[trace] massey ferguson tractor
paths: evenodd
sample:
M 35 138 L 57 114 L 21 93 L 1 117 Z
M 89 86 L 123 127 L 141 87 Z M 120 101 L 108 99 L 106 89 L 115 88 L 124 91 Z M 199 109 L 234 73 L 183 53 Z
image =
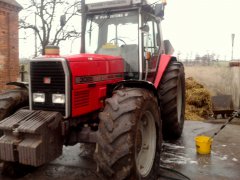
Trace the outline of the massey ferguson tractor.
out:
M 69 146 L 79 143 L 96 143 L 94 158 L 97 164 L 97 172 L 107 179 L 155 179 L 159 168 L 162 139 L 174 139 L 180 137 L 183 129 L 185 105 L 185 90 L 184 67 L 172 54 L 173 50 L 169 41 L 163 41 L 160 23 L 163 19 L 165 3 L 150 4 L 143 0 L 119 0 L 88 4 L 84 7 L 82 24 L 83 30 L 81 54 L 65 56 L 59 55 L 57 47 L 49 46 L 44 56 L 32 59 L 30 63 L 29 83 L 27 87 L 20 83 L 12 83 L 20 86 L 20 88 L 3 93 L 0 97 L 0 130 L 4 133 L 0 139 L 0 158 L 4 163 L 4 170 L 17 171 L 16 165 L 27 165 L 37 167 L 47 163 L 59 157 L 62 153 L 63 145 Z M 29 103 L 25 102 L 29 99 Z

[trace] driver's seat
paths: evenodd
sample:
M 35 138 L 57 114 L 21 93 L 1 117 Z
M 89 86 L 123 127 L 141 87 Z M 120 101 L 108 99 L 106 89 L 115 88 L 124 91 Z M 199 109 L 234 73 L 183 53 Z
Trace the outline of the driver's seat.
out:
M 110 45 L 103 45 L 99 50 L 98 49 L 96 53 L 99 54 L 109 55 L 114 56 L 119 56 L 121 55 L 121 51 L 119 47 L 109 44 Z

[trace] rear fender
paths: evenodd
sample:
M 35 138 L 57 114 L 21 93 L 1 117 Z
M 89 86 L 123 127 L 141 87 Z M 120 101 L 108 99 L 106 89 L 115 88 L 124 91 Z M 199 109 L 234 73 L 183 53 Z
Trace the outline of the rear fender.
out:
M 161 82 L 162 77 L 170 61 L 177 61 L 176 57 L 174 57 L 170 55 L 162 54 L 160 57 L 160 61 L 158 65 L 158 68 L 156 77 L 154 83 L 154 87 L 156 88 L 158 87 L 160 82 Z

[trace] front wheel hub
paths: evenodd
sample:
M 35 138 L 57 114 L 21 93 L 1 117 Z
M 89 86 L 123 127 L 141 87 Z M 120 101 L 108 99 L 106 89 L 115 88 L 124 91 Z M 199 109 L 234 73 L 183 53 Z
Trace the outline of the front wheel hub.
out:
M 156 127 L 154 118 L 151 112 L 147 110 L 144 114 L 140 120 L 137 127 L 137 138 L 135 142 L 136 158 L 135 158 L 137 170 L 141 177 L 145 177 L 148 176 L 151 171 L 154 162 L 156 151 L 156 142 L 157 138 L 156 133 Z M 139 137 L 141 137 L 141 141 L 139 141 Z

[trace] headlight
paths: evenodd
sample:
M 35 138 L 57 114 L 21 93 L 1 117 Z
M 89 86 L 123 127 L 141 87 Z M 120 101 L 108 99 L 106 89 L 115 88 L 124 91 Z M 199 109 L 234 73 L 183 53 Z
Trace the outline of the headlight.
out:
M 59 104 L 64 104 L 65 102 L 65 95 L 63 94 L 52 94 L 52 103 Z
M 43 93 L 33 93 L 33 102 L 42 103 L 46 102 L 45 101 L 45 94 Z

